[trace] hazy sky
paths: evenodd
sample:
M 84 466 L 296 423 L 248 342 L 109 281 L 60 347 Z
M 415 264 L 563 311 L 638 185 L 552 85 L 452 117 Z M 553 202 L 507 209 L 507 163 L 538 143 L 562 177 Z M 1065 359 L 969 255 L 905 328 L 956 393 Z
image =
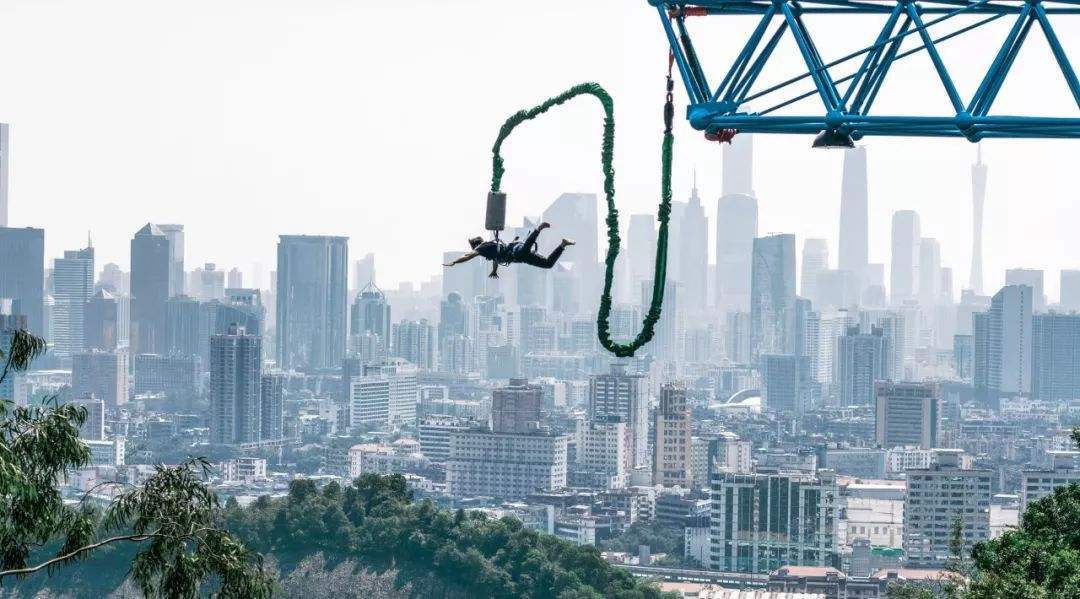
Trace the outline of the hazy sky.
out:
M 441 251 L 458 248 L 482 227 L 493 137 L 505 116 L 583 80 L 600 81 L 615 96 L 617 197 L 624 219 L 632 212 L 654 211 L 658 193 L 660 113 L 666 47 L 656 13 L 644 0 L 451 0 L 402 2 L 306 0 L 158 1 L 0 0 L 0 120 L 12 123 L 11 223 L 46 228 L 47 257 L 82 246 L 89 228 L 100 259 L 127 266 L 129 237 L 145 222 L 180 222 L 187 228 L 187 268 L 209 261 L 249 271 L 256 260 L 273 269 L 277 234 L 347 234 L 352 256 L 376 252 L 380 284 L 426 279 L 437 272 Z M 986 288 L 994 289 L 1012 265 L 1046 268 L 1048 293 L 1056 299 L 1059 268 L 1079 268 L 1076 141 L 992 141 L 982 147 L 990 172 L 986 219 Z M 890 215 L 900 208 L 921 213 L 924 235 L 941 239 L 943 263 L 954 268 L 957 288 L 966 285 L 970 260 L 970 173 L 976 147 L 964 141 L 874 139 L 867 141 L 871 186 L 871 261 L 888 263 Z M 592 100 L 583 100 L 518 131 L 506 148 L 512 219 L 539 213 L 561 191 L 601 191 L 598 156 L 601 111 Z M 809 137 L 757 136 L 755 185 L 761 210 L 761 232 L 794 232 L 799 238 L 827 236 L 835 266 L 841 154 L 811 149 Z M 1008 80 L 993 112 L 1078 115 L 1037 27 Z M 720 188 L 719 149 L 678 120 L 675 195 L 685 200 L 694 170 L 711 220 Z M 948 113 L 926 57 L 919 54 L 896 66 L 878 104 L 879 109 Z M 1010 24 L 1003 19 L 970 41 L 952 42 L 942 51 L 966 97 L 972 91 Z M 753 23 L 745 17 L 693 21 L 704 64 L 715 81 Z M 870 43 L 880 19 L 834 17 L 808 22 L 826 60 Z M 762 84 L 803 71 L 790 40 L 777 51 L 791 57 L 763 76 Z M 1080 62 L 1080 29 L 1062 25 L 1074 63 Z M 677 88 L 680 117 L 686 94 Z

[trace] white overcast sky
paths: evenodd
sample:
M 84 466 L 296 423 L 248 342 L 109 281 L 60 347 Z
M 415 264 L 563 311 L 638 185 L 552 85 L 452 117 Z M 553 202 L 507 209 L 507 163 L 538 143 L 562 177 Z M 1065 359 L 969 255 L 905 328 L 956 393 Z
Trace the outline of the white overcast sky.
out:
M 112 260 L 127 268 L 129 238 L 145 222 L 179 222 L 187 228 L 187 268 L 209 261 L 250 272 L 255 261 L 272 270 L 278 233 L 349 235 L 351 256 L 376 252 L 380 284 L 426 279 L 437 272 L 441 251 L 458 248 L 482 227 L 493 136 L 505 116 L 583 80 L 601 81 L 617 99 L 617 199 L 623 215 L 655 210 L 665 44 L 656 13 L 644 0 L 418 0 L 407 2 L 304 0 L 196 0 L 176 1 L 0 0 L 0 119 L 12 124 L 11 223 L 45 228 L 48 258 L 80 246 L 91 229 L 101 265 Z M 1049 294 L 1056 299 L 1058 268 L 1080 268 L 1076 141 L 992 141 L 982 147 L 990 170 L 986 223 L 986 288 L 1001 284 L 1005 267 L 1045 267 Z M 871 261 L 888 263 L 890 215 L 897 209 L 917 209 L 925 236 L 940 238 L 944 265 L 954 267 L 958 289 L 967 283 L 970 257 L 970 174 L 976 147 L 963 141 L 869 139 L 871 190 Z M 512 218 L 539 213 L 561 191 L 601 191 L 598 163 L 599 108 L 584 99 L 519 131 L 506 146 Z M 810 149 L 807 137 L 757 136 L 755 187 L 760 200 L 761 232 L 794 232 L 799 238 L 827 236 L 835 265 L 841 154 Z M 994 112 L 1079 115 L 1036 27 L 1000 97 Z M 694 167 L 711 220 L 720 188 L 719 150 L 679 121 L 676 140 L 675 197 L 686 199 Z M 949 113 L 924 55 L 897 66 L 882 93 L 879 110 Z M 714 83 L 753 23 L 744 17 L 692 22 L 703 61 Z M 973 90 L 1009 24 L 1001 20 L 982 34 L 942 50 L 965 96 Z M 834 17 L 808 21 L 826 60 L 871 42 L 881 19 Z M 789 57 L 763 76 L 763 82 L 802 72 L 791 41 L 777 51 Z M 1059 27 L 1074 60 L 1080 64 L 1080 29 L 1070 24 Z

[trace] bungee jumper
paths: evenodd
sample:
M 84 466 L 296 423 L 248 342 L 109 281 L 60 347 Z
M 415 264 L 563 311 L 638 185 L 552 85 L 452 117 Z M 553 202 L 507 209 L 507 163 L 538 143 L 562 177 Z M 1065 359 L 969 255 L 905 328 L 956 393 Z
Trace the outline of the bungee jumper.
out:
M 480 237 L 473 237 L 468 240 L 473 250 L 443 266 L 450 267 L 467 262 L 479 256 L 492 262 L 492 269 L 488 276 L 492 278 L 498 278 L 498 268 L 500 264 L 507 266 L 514 263 L 521 263 L 544 269 L 550 269 L 557 263 L 566 247 L 575 245 L 574 241 L 564 238 L 556 248 L 546 257 L 536 252 L 538 238 L 541 231 L 550 227 L 550 223 L 542 222 L 521 242 L 517 236 L 511 242 L 503 242 L 496 236 L 493 240 L 485 241 Z

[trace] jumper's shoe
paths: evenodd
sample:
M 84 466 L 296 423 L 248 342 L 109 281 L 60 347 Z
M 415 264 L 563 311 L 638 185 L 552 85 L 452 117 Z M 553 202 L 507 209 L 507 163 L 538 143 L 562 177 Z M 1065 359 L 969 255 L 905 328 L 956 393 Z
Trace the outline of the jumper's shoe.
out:
M 568 246 L 576 245 L 576 242 L 572 240 L 564 238 L 561 243 L 563 247 Z

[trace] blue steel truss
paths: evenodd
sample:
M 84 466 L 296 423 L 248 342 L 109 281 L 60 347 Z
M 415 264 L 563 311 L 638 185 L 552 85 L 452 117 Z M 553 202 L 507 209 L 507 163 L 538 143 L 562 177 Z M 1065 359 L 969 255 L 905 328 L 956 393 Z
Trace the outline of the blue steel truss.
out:
M 1080 138 L 1080 82 L 1052 25 L 1051 16 L 1080 14 L 1080 0 L 899 0 L 698 0 L 694 2 L 647 0 L 656 7 L 689 98 L 687 117 L 693 128 L 715 134 L 728 130 L 771 133 L 817 133 L 830 130 L 857 139 L 867 135 L 900 136 L 964 137 L 974 142 L 986 138 Z M 1032 27 L 1037 24 L 1042 31 L 1078 108 L 1077 114 L 1056 117 L 990 114 L 991 108 Z M 925 50 L 953 109 L 944 115 L 871 115 L 871 109 L 894 61 Z M 1013 23 L 973 96 L 964 101 L 938 51 L 939 44 L 999 19 Z M 757 17 L 758 23 L 717 87 L 710 87 L 686 24 L 695 17 L 739 16 Z M 863 49 L 825 63 L 801 16 L 809 14 L 856 14 L 883 15 L 886 21 L 873 42 Z M 791 34 L 808 69 L 806 73 L 757 91 L 754 85 L 783 36 Z M 760 106 L 775 94 L 809 78 L 814 89 L 779 101 L 767 109 L 752 112 L 746 108 L 750 101 Z M 823 109 L 820 113 L 806 115 L 774 114 L 802 99 L 819 96 Z M 960 15 L 978 15 L 973 23 L 944 32 L 940 25 Z M 841 65 L 861 58 L 855 71 L 838 77 L 834 72 Z M 912 35 L 918 46 L 901 51 L 902 43 Z

